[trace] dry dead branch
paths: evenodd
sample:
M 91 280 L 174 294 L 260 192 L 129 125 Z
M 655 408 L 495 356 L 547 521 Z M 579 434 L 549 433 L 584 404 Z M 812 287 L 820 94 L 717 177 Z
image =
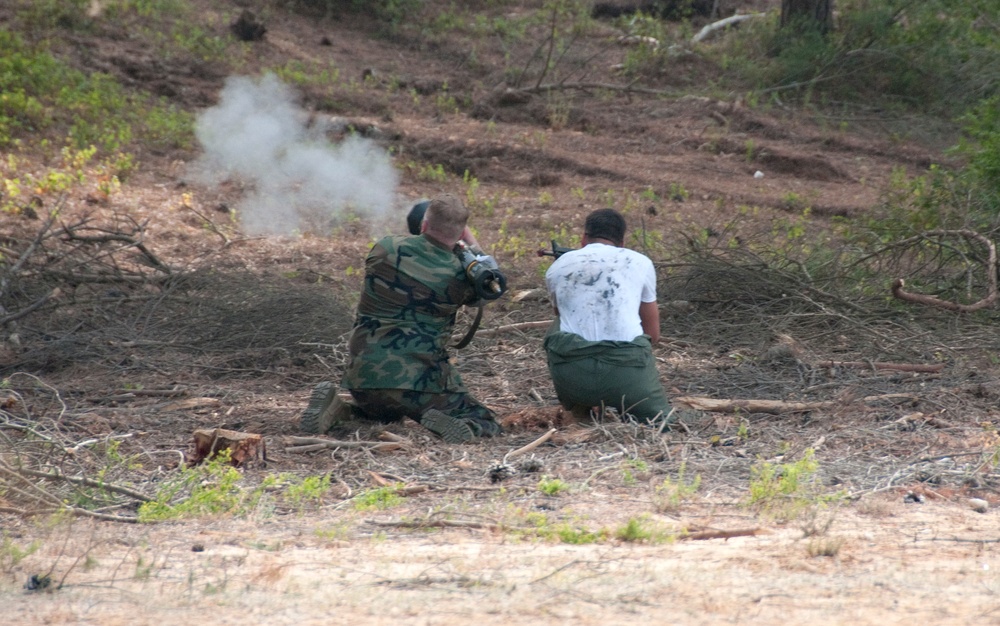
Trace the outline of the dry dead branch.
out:
M 763 17 L 765 13 L 755 13 L 751 14 L 737 14 L 706 25 L 696 34 L 691 39 L 691 44 L 699 43 L 712 35 L 719 30 L 738 24 L 744 21 L 758 17 Z
M 101 247 L 105 244 L 124 244 L 124 246 L 111 248 L 115 250 L 129 248 L 134 248 L 140 252 L 143 258 L 148 265 L 159 270 L 168 275 L 172 273 L 172 269 L 149 250 L 142 240 L 132 235 L 143 232 L 143 225 L 133 222 L 134 227 L 132 233 L 127 234 L 120 231 L 94 227 L 82 228 L 86 222 L 70 225 L 62 228 L 63 239 L 68 242 L 75 242 L 88 244 L 92 246 Z M 80 234 L 81 230 L 102 233 L 95 235 Z
M 478 338 L 491 337 L 508 333 L 547 328 L 551 326 L 553 320 L 545 320 L 543 321 L 535 321 L 518 323 L 501 326 L 490 329 L 482 329 L 477 334 Z
M 994 306 L 1000 296 L 998 292 L 997 261 L 996 247 L 993 241 L 978 232 L 963 229 L 959 230 L 946 230 L 930 231 L 917 237 L 899 242 L 898 247 L 931 237 L 941 237 L 956 236 L 977 241 L 988 249 L 988 258 L 983 264 L 983 268 L 987 277 L 987 293 L 983 298 L 973 304 L 964 304 L 939 298 L 935 296 L 904 291 L 905 281 L 901 278 L 896 278 L 891 287 L 891 292 L 894 297 L 901 300 L 961 313 L 968 313 Z
M 20 319 L 30 314 L 39 309 L 51 300 L 56 298 L 60 295 L 61 289 L 55 288 L 34 302 L 15 313 L 6 316 L 0 319 L 0 327 Z
M 688 540 L 696 540 L 727 539 L 736 537 L 755 536 L 763 533 L 762 528 L 750 528 L 746 529 L 722 530 L 707 530 L 691 532 L 686 532 L 679 535 L 677 539 Z
M 210 230 L 221 238 L 224 247 L 228 247 L 232 242 L 228 236 L 224 233 L 214 221 L 187 203 L 184 203 L 182 206 L 193 213 L 202 220 L 207 225 Z
M 673 398 L 672 402 L 676 405 L 686 408 L 704 411 L 724 413 L 763 413 L 776 414 L 802 412 L 831 408 L 841 403 L 833 401 L 809 402 L 790 402 L 773 400 L 735 399 L 719 399 L 703 397 L 683 396 Z
M 558 83 L 540 84 L 534 87 L 517 90 L 524 93 L 539 94 L 544 94 L 553 92 L 574 90 L 581 91 L 610 91 L 628 94 L 632 93 L 657 96 L 669 96 L 677 94 L 676 90 L 666 90 L 638 87 L 633 84 L 622 84 L 587 82 L 567 82 L 565 83 Z
M 191 398 L 169 403 L 161 407 L 161 411 L 173 411 L 190 410 L 208 407 L 219 407 L 221 403 L 220 399 L 208 397 L 199 397 L 195 398 Z
M 92 479 L 82 476 L 68 476 L 62 473 L 60 469 L 54 467 L 49 471 L 39 471 L 26 468 L 17 468 L 0 459 L 0 470 L 10 473 L 15 473 L 25 477 L 32 477 L 55 481 L 64 481 L 69 483 L 91 487 L 127 496 L 141 502 L 148 502 L 154 499 L 134 489 Z
M 557 432 L 557 429 L 552 428 L 543 435 L 525 446 L 509 452 L 505 455 L 501 463 L 506 465 L 509 459 L 528 453 L 547 441 Z
M 868 362 L 862 361 L 821 361 L 814 364 L 821 368 L 850 368 L 880 370 L 887 370 L 920 373 L 940 373 L 944 368 L 945 364 L 924 364 L 902 363 Z
M 526 528 L 500 525 L 495 523 L 489 523 L 467 520 L 429 519 L 424 520 L 402 521 L 390 521 L 368 520 L 367 523 L 383 527 L 408 528 L 455 528 L 496 531 L 507 530 L 522 530 L 527 531 L 532 529 Z
M 404 449 L 408 447 L 409 441 L 398 436 L 386 437 L 389 441 L 378 442 L 370 441 L 349 441 L 333 440 L 315 437 L 293 437 L 285 438 L 285 452 L 296 453 L 304 453 L 330 449 L 366 449 L 378 452 L 383 452 Z
M 953 428 L 955 425 L 939 418 L 928 416 L 921 412 L 917 412 L 905 415 L 894 423 L 907 425 L 921 423 L 940 429 L 944 429 Z

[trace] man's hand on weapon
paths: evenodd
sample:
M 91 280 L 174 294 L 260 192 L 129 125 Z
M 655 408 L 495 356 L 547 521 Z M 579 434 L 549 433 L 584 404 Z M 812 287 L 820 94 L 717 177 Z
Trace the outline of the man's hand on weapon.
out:
M 536 252 L 538 256 L 551 256 L 558 259 L 561 255 L 574 250 L 573 248 L 564 247 L 557 244 L 555 240 L 551 240 L 552 250 L 540 249 Z

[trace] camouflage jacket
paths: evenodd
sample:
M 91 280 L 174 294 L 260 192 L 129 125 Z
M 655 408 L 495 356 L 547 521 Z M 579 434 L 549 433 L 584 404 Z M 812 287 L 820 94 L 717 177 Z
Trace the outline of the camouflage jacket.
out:
M 342 384 L 345 389 L 401 389 L 432 393 L 465 391 L 459 374 L 449 361 L 446 345 L 451 336 L 458 308 L 476 301 L 475 292 L 465 277 L 464 270 L 455 253 L 421 236 L 385 237 L 374 245 L 366 260 L 365 280 L 349 345 L 349 361 Z

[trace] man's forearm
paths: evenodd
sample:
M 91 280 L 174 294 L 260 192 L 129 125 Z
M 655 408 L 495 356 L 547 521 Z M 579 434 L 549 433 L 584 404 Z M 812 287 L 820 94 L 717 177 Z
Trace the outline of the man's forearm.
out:
M 658 343 L 660 336 L 659 311 L 656 300 L 652 302 L 644 302 L 639 305 L 639 314 L 642 328 L 644 333 L 650 336 L 652 343 Z

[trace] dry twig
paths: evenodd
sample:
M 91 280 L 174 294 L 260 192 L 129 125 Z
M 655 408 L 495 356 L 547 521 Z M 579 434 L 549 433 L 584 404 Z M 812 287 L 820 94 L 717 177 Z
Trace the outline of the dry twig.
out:
M 408 444 L 407 440 L 378 442 L 364 441 L 348 441 L 332 440 L 315 437 L 288 437 L 284 439 L 286 446 L 285 451 L 293 453 L 304 453 L 327 449 L 367 449 L 375 451 L 386 451 L 397 450 L 406 448 Z

